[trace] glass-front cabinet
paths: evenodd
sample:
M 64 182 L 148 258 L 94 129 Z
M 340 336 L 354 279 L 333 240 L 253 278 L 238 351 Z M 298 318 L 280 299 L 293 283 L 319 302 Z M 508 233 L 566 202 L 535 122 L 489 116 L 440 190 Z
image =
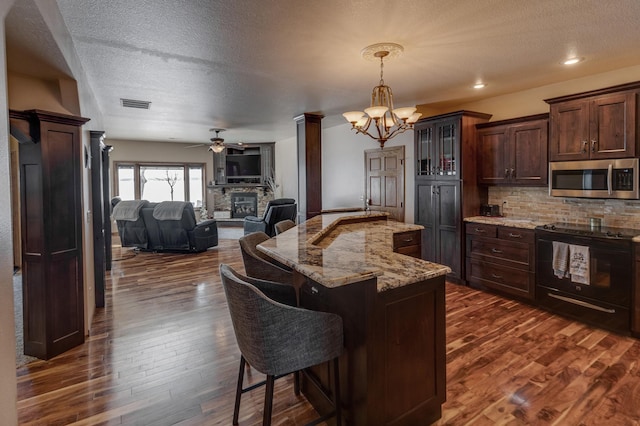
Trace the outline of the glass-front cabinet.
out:
M 460 137 L 459 133 L 460 125 L 460 120 L 456 118 L 439 121 L 434 121 L 419 123 L 415 125 L 417 153 L 416 154 L 417 162 L 416 171 L 418 176 L 440 179 L 459 179 L 459 153 Z

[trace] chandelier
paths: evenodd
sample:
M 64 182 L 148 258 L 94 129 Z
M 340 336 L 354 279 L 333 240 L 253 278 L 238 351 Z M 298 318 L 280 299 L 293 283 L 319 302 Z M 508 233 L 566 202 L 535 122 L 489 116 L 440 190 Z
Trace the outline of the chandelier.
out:
M 364 48 L 360 54 L 367 59 L 380 58 L 380 78 L 379 85 L 373 88 L 370 107 L 360 111 L 351 111 L 342 113 L 346 120 L 351 123 L 352 129 L 359 133 L 366 135 L 378 141 L 382 149 L 386 141 L 407 130 L 412 129 L 414 124 L 422 114 L 415 112 L 417 108 L 411 107 L 394 108 L 391 88 L 384 84 L 383 75 L 384 57 L 390 58 L 398 56 L 402 53 L 403 49 L 401 45 L 393 43 L 378 43 Z
M 223 138 L 219 137 L 219 132 L 226 130 L 224 129 L 217 128 L 213 128 L 209 131 L 214 131 L 216 135 L 212 138 L 209 140 L 213 143 L 209 146 L 209 150 L 214 152 L 215 153 L 219 153 L 223 151 L 225 149 L 224 140 Z

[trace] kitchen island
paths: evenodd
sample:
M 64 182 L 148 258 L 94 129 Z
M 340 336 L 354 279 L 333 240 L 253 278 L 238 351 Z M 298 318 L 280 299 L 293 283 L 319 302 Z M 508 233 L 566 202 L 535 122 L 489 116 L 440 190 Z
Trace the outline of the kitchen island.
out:
M 339 314 L 343 318 L 345 350 L 340 360 L 341 395 L 345 424 L 358 425 L 428 425 L 441 417 L 441 405 L 445 400 L 445 308 L 444 285 L 449 268 L 400 253 L 412 244 L 419 244 L 421 226 L 388 220 L 385 213 L 354 212 L 328 214 L 317 216 L 259 245 L 258 249 L 294 270 L 294 281 L 299 293 L 299 302 L 302 307 Z M 320 413 L 331 411 L 329 404 L 313 386 L 303 381 L 303 393 Z M 328 364 L 312 368 L 310 372 L 330 394 L 332 373 Z

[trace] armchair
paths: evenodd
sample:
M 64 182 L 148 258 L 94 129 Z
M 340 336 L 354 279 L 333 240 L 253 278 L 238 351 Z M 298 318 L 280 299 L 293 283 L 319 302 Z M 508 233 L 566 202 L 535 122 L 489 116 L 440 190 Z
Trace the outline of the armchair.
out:
M 248 216 L 244 218 L 244 234 L 246 235 L 250 233 L 260 231 L 266 233 L 269 237 L 273 237 L 275 233 L 274 225 L 278 222 L 288 219 L 294 221 L 295 221 L 297 213 L 297 205 L 294 199 L 286 198 L 282 198 L 269 201 L 266 207 L 262 219 L 255 216 Z

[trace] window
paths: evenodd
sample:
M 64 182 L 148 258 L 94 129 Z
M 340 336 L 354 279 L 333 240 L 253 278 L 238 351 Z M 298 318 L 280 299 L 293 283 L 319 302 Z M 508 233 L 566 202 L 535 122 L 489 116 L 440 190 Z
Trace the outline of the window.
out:
M 116 163 L 115 172 L 115 193 L 123 199 L 143 199 L 151 202 L 170 201 L 189 201 L 196 207 L 202 207 L 204 199 L 205 189 L 204 185 L 205 181 L 205 164 L 146 163 Z

